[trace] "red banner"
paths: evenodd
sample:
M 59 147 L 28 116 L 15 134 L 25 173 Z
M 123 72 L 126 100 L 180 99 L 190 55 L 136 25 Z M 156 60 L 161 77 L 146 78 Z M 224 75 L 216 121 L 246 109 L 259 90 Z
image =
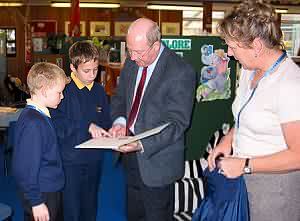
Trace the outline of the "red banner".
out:
M 71 10 L 70 23 L 69 36 L 73 36 L 78 37 L 80 36 L 80 10 L 79 3 L 80 5 L 80 0 L 72 0 L 71 6 Z

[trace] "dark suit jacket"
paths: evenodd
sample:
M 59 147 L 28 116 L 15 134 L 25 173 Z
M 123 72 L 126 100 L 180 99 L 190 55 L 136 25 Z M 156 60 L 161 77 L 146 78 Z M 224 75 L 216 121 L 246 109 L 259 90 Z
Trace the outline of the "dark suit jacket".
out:
M 192 67 L 188 64 L 174 52 L 165 47 L 156 65 L 145 91 L 135 125 L 134 129 L 136 134 L 163 124 L 168 122 L 172 123 L 159 134 L 143 139 L 142 142 L 144 149 L 143 153 L 137 152 L 138 165 L 143 182 L 149 186 L 161 186 L 169 184 L 182 177 L 184 173 L 184 132 L 189 127 L 192 109 L 194 101 L 194 94 L 196 75 Z M 132 105 L 138 67 L 134 61 L 127 59 L 121 72 L 120 79 L 116 95 L 112 97 L 112 119 L 114 120 L 119 116 L 128 117 Z

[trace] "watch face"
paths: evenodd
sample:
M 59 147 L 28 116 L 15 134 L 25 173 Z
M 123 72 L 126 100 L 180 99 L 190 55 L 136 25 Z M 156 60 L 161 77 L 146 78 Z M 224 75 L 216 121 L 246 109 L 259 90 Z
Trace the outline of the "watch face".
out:
M 251 172 L 251 168 L 250 167 L 246 167 L 245 166 L 244 171 L 246 174 L 250 174 Z

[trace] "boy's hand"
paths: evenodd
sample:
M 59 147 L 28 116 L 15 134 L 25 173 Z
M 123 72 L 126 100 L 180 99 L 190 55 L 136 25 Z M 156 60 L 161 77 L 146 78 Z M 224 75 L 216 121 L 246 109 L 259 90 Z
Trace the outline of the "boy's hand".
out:
M 120 124 L 114 124 L 112 128 L 109 130 L 109 134 L 110 133 L 112 137 L 124 137 L 126 134 L 126 127 L 124 125 Z
M 91 123 L 89 127 L 89 131 L 88 129 L 89 132 L 92 136 L 92 138 L 105 137 L 111 137 L 110 133 L 109 133 L 100 127 L 93 123 Z
M 50 219 L 50 217 L 49 212 L 47 207 L 44 203 L 36 206 L 34 206 L 32 207 L 32 211 L 34 219 L 34 221 L 49 221 Z

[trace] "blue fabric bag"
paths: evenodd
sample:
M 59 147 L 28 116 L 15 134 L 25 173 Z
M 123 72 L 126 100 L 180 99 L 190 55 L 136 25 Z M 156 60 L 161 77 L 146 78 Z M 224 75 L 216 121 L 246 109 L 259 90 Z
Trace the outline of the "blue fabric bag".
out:
M 230 179 L 219 173 L 218 174 L 218 169 L 214 169 L 211 173 L 207 167 L 204 172 L 204 176 L 206 179 L 206 188 L 205 197 L 196 210 L 192 218 L 192 221 L 249 221 L 249 208 L 247 191 L 245 183 L 243 176 L 234 179 Z

